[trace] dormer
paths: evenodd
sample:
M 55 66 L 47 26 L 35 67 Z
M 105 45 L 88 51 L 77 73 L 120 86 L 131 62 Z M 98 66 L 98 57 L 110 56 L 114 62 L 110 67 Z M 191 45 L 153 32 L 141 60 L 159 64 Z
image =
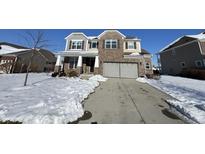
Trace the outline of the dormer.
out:
M 65 38 L 66 40 L 66 44 L 65 51 L 87 51 L 88 46 L 88 42 L 89 38 L 83 33 L 79 32 L 76 32 L 72 33 Z

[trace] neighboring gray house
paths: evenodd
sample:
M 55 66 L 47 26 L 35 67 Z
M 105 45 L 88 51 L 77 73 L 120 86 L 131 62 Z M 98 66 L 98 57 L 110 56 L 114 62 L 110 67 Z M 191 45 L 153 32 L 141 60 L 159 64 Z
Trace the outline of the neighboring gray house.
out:
M 164 74 L 175 75 L 179 75 L 183 69 L 205 69 L 205 33 L 201 33 L 197 35 L 186 35 L 179 38 L 168 45 L 162 49 L 160 51 L 158 54 L 160 59 L 159 60 L 161 64 L 161 73 Z
M 61 51 L 56 54 L 58 58 L 56 64 L 55 71 L 57 72 L 60 70 L 66 72 L 64 73 L 69 73 L 70 70 L 74 70 L 78 72 L 78 74 L 85 73 L 101 74 L 107 77 L 114 77 L 135 78 L 146 75 L 151 77 L 153 73 L 151 59 L 152 55 L 145 50 L 141 48 L 141 40 L 136 37 L 129 37 L 116 30 L 106 30 L 97 36 L 87 36 L 83 33 L 77 32 L 72 33 L 66 37 L 66 44 L 65 51 Z
M 26 72 L 27 68 L 28 65 L 32 55 L 34 52 L 34 56 L 33 57 L 30 71 L 33 72 L 52 72 L 54 69 L 55 64 L 56 60 L 55 55 L 51 52 L 47 50 L 43 49 L 38 49 L 38 51 L 33 52 L 33 50 L 25 47 L 9 43 L 5 42 L 0 42 L 0 71 L 6 73 L 21 73 Z

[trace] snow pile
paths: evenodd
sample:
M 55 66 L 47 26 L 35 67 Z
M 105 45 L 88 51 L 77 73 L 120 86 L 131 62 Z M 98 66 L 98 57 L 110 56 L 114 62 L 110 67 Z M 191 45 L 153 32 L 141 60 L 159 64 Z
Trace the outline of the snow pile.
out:
M 76 120 L 83 115 L 84 111 L 81 103 L 90 93 L 94 92 L 95 87 L 99 85 L 98 81 L 89 80 L 82 80 L 78 78 L 52 78 L 46 74 L 42 73 L 38 74 L 33 73 L 29 75 L 28 82 L 28 86 L 24 87 L 23 85 L 25 74 L 6 74 L 0 75 L 1 86 L 0 87 L 0 120 L 4 121 L 8 120 L 13 121 L 17 121 L 25 123 L 66 123 L 71 122 Z
M 168 100 L 174 107 L 184 115 L 193 121 L 197 123 L 205 123 L 205 81 L 192 79 L 185 78 L 172 76 L 167 76 L 163 75 L 159 80 L 147 79 L 147 83 L 165 92 L 175 98 L 177 99 L 175 100 Z
M 100 75 L 95 75 L 91 77 L 90 76 L 89 80 L 96 81 L 104 82 L 108 80 L 108 79 Z
M 142 83 L 147 83 L 147 78 L 141 77 L 139 77 L 135 80 Z

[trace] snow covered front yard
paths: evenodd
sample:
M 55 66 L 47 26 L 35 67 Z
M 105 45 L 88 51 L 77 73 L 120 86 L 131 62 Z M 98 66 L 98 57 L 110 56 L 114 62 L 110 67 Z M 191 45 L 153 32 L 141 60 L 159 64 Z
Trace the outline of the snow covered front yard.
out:
M 76 120 L 84 114 L 84 111 L 81 103 L 90 93 L 94 92 L 94 90 L 99 84 L 97 80 L 82 80 L 79 78 L 53 78 L 49 75 L 45 73 L 29 73 L 28 84 L 25 88 L 23 85 L 25 74 L 1 74 L 0 77 L 0 121 L 17 121 L 25 123 L 66 123 L 71 122 Z
M 167 101 L 174 106 L 177 110 L 178 111 L 192 121 L 198 123 L 205 123 L 205 81 L 201 80 L 190 79 L 181 77 L 171 76 L 162 75 L 160 79 L 159 80 L 140 78 L 136 79 L 137 81 L 150 84 L 150 85 L 155 87 L 168 94 L 175 98 L 176 98 L 176 100 L 172 99 Z

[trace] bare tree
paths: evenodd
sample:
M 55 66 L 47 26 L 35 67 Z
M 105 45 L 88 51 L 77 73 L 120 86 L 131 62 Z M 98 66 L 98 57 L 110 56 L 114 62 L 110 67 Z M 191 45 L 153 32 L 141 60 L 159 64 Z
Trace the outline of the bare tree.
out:
M 45 35 L 43 31 L 41 30 L 30 30 L 25 32 L 25 35 L 22 36 L 26 42 L 28 47 L 29 48 L 30 48 L 32 52 L 31 55 L 28 66 L 27 67 L 26 75 L 25 77 L 24 86 L 28 85 L 27 84 L 28 75 L 31 67 L 33 58 L 37 53 L 42 54 L 39 51 L 39 49 L 43 48 L 48 47 L 48 40 L 45 39 Z

